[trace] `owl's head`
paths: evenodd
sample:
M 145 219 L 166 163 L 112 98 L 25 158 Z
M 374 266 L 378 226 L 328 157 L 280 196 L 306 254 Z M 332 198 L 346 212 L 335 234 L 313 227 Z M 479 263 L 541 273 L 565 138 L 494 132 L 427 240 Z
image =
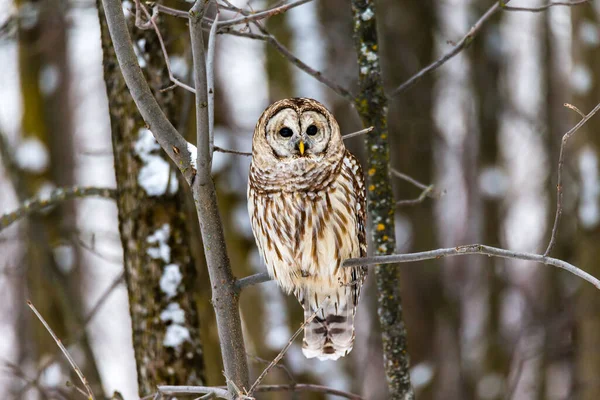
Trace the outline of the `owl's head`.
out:
M 322 104 L 315 100 L 306 98 L 291 98 L 278 101 L 269 106 L 263 113 L 256 126 L 253 138 L 253 156 L 261 158 L 266 162 L 291 161 L 318 161 L 332 156 L 343 155 L 344 147 L 338 124 L 332 115 Z

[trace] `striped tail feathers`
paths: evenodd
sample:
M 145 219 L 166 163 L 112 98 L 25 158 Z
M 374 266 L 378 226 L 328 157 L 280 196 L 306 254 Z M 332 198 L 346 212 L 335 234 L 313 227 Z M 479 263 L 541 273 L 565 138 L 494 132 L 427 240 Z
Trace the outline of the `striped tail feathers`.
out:
M 304 337 L 302 347 L 303 354 L 308 358 L 317 358 L 321 360 L 335 360 L 348 354 L 352 349 L 355 337 L 354 326 L 354 318 L 355 308 L 352 298 L 352 289 L 346 286 L 337 289 L 338 293 L 331 296 L 303 296 L 302 304 L 304 309 L 305 322 L 318 310 L 317 314 L 313 320 L 307 324 L 304 330 Z M 316 301 L 307 301 L 308 297 Z

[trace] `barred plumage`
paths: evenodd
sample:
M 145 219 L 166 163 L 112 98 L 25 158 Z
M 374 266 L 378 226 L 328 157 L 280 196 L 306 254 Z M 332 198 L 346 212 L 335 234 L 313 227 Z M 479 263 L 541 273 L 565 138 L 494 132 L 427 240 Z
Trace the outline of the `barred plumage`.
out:
M 287 293 L 294 293 L 302 305 L 307 318 L 322 306 L 318 315 L 305 329 L 303 352 L 308 358 L 336 359 L 347 354 L 352 348 L 354 337 L 354 316 L 366 271 L 363 267 L 341 268 L 344 259 L 366 256 L 366 206 L 364 180 L 359 162 L 345 149 L 337 122 L 324 106 L 312 99 L 294 98 L 279 101 L 267 108 L 257 123 L 253 139 L 253 154 L 248 185 L 248 204 L 251 222 L 257 245 L 271 275 Z

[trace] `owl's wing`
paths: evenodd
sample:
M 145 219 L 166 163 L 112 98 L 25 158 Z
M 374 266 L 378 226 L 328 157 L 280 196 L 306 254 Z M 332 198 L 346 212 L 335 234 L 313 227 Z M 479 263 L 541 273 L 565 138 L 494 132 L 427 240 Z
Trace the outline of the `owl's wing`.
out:
M 347 150 L 344 159 L 344 164 L 351 168 L 352 185 L 356 198 L 355 213 L 357 228 L 358 240 L 360 251 L 360 257 L 367 257 L 367 246 L 366 227 L 367 217 L 366 188 L 362 168 L 358 160 Z M 353 292 L 353 303 L 357 307 L 360 294 L 360 290 L 363 283 L 366 278 L 367 272 L 367 267 L 360 266 L 352 268 L 352 282 L 356 283 L 352 286 Z

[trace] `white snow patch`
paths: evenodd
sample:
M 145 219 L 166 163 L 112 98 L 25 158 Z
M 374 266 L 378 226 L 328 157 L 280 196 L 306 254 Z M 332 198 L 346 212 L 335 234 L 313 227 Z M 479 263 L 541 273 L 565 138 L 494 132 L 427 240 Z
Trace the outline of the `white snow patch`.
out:
M 39 20 L 40 8 L 33 3 L 27 2 L 20 7 L 19 12 L 19 20 L 23 29 L 27 30 L 31 29 L 36 26 Z
M 57 246 L 52 249 L 54 259 L 57 265 L 62 272 L 66 274 L 70 273 L 73 269 L 75 262 L 75 252 L 73 246 L 64 244 L 62 244 Z
M 134 7 L 132 2 L 128 0 L 126 0 L 122 2 L 122 7 L 124 15 L 127 18 L 132 16 L 133 14 L 131 11 Z
M 138 182 L 140 185 L 149 196 L 157 196 L 164 195 L 167 191 L 172 194 L 178 191 L 178 181 L 175 172 L 171 170 L 169 163 L 159 155 L 151 153 L 160 149 L 160 148 L 151 131 L 145 128 L 140 128 L 138 135 L 138 139 L 134 145 L 134 149 L 136 153 L 145 164 L 140 170 L 138 176 Z
M 187 145 L 188 150 L 190 153 L 190 158 L 191 164 L 193 168 L 197 169 L 197 162 L 196 164 L 197 156 L 197 147 L 192 144 L 188 142 Z
M 162 292 L 166 294 L 168 298 L 172 298 L 177 294 L 177 290 L 182 280 L 182 275 L 179 268 L 178 264 L 170 264 L 165 266 L 164 270 L 159 282 L 160 287 Z
M 411 382 L 416 389 L 427 385 L 432 380 L 434 373 L 432 366 L 426 362 L 422 362 L 411 368 L 410 373 Z
M 185 312 L 181 308 L 179 304 L 174 302 L 168 304 L 167 308 L 161 312 L 160 317 L 161 321 L 167 322 L 170 321 L 174 324 L 184 325 L 185 319 Z
M 573 66 L 571 74 L 570 81 L 572 89 L 579 95 L 585 95 L 591 90 L 593 82 L 593 78 L 591 72 L 587 66 L 580 64 Z
M 581 150 L 578 158 L 581 186 L 580 204 L 578 210 L 579 219 L 583 227 L 587 229 L 593 228 L 600 223 L 600 182 L 598 158 L 594 150 L 587 146 Z
M 44 66 L 40 72 L 39 79 L 39 84 L 41 92 L 45 95 L 50 95 L 55 92 L 59 85 L 60 81 L 60 73 L 58 69 L 55 65 L 50 64 Z
M 371 8 L 369 8 L 363 12 L 361 16 L 361 18 L 363 21 L 367 21 L 373 18 L 374 14 L 374 13 Z
M 56 362 L 54 362 L 43 370 L 40 379 L 40 384 L 45 387 L 57 387 L 63 383 L 63 376 L 60 364 Z
M 369 71 L 369 67 L 365 66 L 364 66 L 360 68 L 360 72 L 362 75 L 366 75 Z
M 164 224 L 161 228 L 157 229 L 153 234 L 147 237 L 147 243 L 156 245 L 152 247 L 148 247 L 147 253 L 151 258 L 156 259 L 161 259 L 168 264 L 170 261 L 170 253 L 171 249 L 167 242 L 170 236 L 170 228 L 169 224 Z
M 174 324 L 167 327 L 167 330 L 163 341 L 163 345 L 167 347 L 172 347 L 176 348 L 180 346 L 183 342 L 190 339 L 190 334 L 188 329 L 180 325 Z
M 55 184 L 49 181 L 46 181 L 42 183 L 38 189 L 36 196 L 39 200 L 45 201 L 49 200 L 53 192 L 56 188 Z
M 169 58 L 170 62 L 171 71 L 173 75 L 180 78 L 184 78 L 187 76 L 189 69 L 189 65 L 183 57 L 179 56 L 173 56 Z
M 36 173 L 42 173 L 47 169 L 49 162 L 49 155 L 45 145 L 38 139 L 34 137 L 30 137 L 23 140 L 17 147 L 15 156 L 15 160 L 19 168 L 25 171 Z

